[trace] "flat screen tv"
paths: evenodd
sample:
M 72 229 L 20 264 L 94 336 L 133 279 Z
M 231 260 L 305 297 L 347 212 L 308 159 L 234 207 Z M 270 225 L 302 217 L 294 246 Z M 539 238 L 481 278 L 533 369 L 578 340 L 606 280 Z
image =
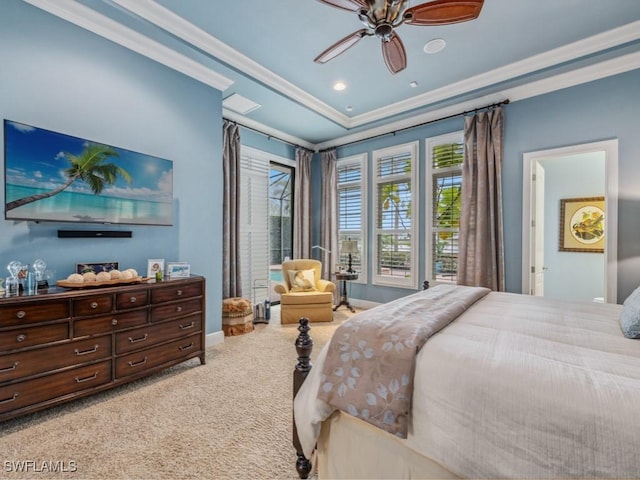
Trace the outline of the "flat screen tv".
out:
M 173 225 L 173 162 L 168 160 L 4 119 L 5 161 L 5 220 L 145 225 Z

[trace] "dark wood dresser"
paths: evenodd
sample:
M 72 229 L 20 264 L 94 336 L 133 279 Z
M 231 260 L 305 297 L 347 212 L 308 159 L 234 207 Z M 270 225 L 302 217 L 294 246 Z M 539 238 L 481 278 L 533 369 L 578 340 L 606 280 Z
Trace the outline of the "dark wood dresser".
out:
M 205 279 L 199 276 L 187 278 L 100 288 L 90 288 L 70 290 L 53 287 L 31 296 L 0 297 L 0 421 L 39 410 L 129 382 L 194 357 L 199 357 L 201 364 L 205 364 Z

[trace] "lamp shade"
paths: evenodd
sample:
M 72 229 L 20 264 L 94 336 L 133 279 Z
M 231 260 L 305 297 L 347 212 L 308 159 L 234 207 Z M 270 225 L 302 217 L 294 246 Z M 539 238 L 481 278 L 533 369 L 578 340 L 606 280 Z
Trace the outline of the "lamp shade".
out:
M 345 254 L 353 254 L 358 253 L 358 242 L 354 240 L 346 240 L 341 242 L 341 252 Z

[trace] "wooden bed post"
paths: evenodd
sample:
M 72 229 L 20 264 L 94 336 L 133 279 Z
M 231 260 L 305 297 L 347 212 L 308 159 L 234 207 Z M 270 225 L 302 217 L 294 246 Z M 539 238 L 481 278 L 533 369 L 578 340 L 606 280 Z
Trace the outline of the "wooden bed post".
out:
M 295 342 L 296 349 L 298 357 L 293 374 L 293 397 L 295 397 L 312 367 L 310 360 L 310 356 L 313 348 L 313 340 L 308 333 L 310 329 L 308 318 L 302 317 L 299 321 L 300 324 L 298 328 L 299 334 Z M 293 445 L 297 453 L 296 469 L 301 479 L 307 479 L 312 469 L 312 462 L 304 456 L 298 435 L 295 423 L 295 413 L 293 419 Z

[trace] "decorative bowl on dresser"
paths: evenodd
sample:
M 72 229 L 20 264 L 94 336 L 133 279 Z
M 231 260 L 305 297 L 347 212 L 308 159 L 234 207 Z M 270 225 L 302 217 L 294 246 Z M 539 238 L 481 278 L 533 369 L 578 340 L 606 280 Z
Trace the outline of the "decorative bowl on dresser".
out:
M 39 410 L 129 382 L 192 358 L 199 357 L 201 365 L 205 363 L 205 278 L 194 275 L 188 278 L 168 279 L 162 282 L 144 283 L 87 290 L 69 290 L 55 287 L 38 294 L 0 298 L 0 421 Z

